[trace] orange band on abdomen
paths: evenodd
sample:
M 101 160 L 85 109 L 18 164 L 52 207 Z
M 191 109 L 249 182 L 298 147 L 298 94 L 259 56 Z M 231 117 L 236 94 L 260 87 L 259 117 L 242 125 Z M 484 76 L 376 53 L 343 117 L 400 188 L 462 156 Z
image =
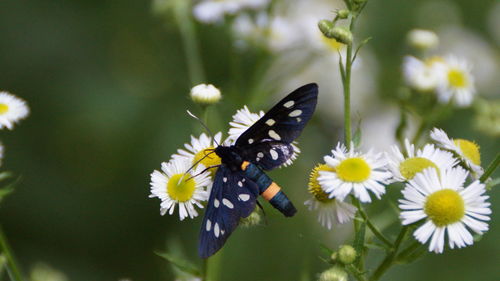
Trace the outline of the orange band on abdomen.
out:
M 247 161 L 243 161 L 243 164 L 242 162 L 241 167 L 242 171 L 245 171 L 247 167 L 250 163 Z
M 272 182 L 272 183 L 261 195 L 264 199 L 268 201 L 270 200 L 280 191 L 280 187 L 274 182 Z

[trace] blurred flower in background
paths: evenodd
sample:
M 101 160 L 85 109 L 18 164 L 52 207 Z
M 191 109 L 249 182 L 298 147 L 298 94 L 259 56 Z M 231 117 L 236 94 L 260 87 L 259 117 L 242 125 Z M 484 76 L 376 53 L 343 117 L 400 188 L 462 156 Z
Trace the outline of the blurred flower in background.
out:
M 239 12 L 246 9 L 255 10 L 261 9 L 268 5 L 269 0 L 201 0 L 194 6 L 193 10 L 193 14 L 195 18 L 199 21 L 203 23 L 219 23 L 223 21 L 225 15 L 234 15 Z
M 36 263 L 33 267 L 30 274 L 30 281 L 69 281 L 69 278 L 63 273 L 62 272 L 55 269 L 44 263 Z
M 0 129 L 6 128 L 12 131 L 14 124 L 25 118 L 29 115 L 29 109 L 25 101 L 9 93 L 4 91 L 0 91 Z

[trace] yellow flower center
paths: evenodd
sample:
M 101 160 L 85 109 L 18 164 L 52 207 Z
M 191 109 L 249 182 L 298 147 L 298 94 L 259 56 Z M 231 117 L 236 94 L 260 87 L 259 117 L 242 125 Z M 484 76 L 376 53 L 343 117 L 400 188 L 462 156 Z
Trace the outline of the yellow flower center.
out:
M 399 169 L 401 173 L 401 174 L 405 179 L 409 180 L 413 179 L 416 174 L 421 172 L 425 169 L 431 167 L 435 168 L 439 175 L 439 168 L 431 161 L 425 158 L 419 157 L 413 157 L 405 160 L 400 164 Z
M 361 158 L 349 158 L 342 161 L 336 168 L 336 172 L 339 178 L 344 181 L 351 182 L 363 182 L 369 178 L 371 172 L 371 168 L 365 160 Z
M 5 113 L 9 110 L 9 106 L 6 104 L 0 104 L 0 114 L 4 114 Z
M 169 180 L 167 184 L 167 193 L 171 199 L 176 200 L 180 202 L 184 202 L 189 201 L 192 197 L 195 191 L 196 183 L 194 178 L 189 179 L 191 175 L 187 174 L 183 177 L 183 174 L 174 174 Z M 182 176 L 183 178 L 180 180 Z
M 340 51 L 343 47 L 344 46 L 343 44 L 338 42 L 334 39 L 332 38 L 328 38 L 321 34 L 322 41 L 327 45 L 328 49 L 335 52 Z
M 457 191 L 450 189 L 444 189 L 435 192 L 428 196 L 424 207 L 424 211 L 427 215 L 433 222 L 436 226 L 441 227 L 460 221 L 464 217 L 465 213 L 465 205 L 463 199 Z
M 466 158 L 476 165 L 481 165 L 479 146 L 473 142 L 467 140 L 461 139 L 455 139 L 453 140 L 455 144 L 456 145 L 457 145 L 464 156 Z
M 466 75 L 462 70 L 458 69 L 452 69 L 448 71 L 448 80 L 451 86 L 455 88 L 461 88 L 465 87 L 468 83 L 468 79 Z
M 317 200 L 323 202 L 327 202 L 335 199 L 330 199 L 328 198 L 328 194 L 324 192 L 319 183 L 318 179 L 319 175 L 319 171 L 326 171 L 335 172 L 335 169 L 328 166 L 329 165 L 323 164 L 318 164 L 311 172 L 310 174 L 308 186 L 308 190 L 316 199 Z
M 219 156 L 214 152 L 214 148 L 213 147 L 209 147 L 209 148 L 204 149 L 195 154 L 193 161 L 193 164 L 198 162 L 202 164 L 207 168 L 213 166 L 219 165 L 221 164 L 221 160 Z M 212 176 L 214 176 L 217 168 L 212 168 L 208 170 L 211 172 Z

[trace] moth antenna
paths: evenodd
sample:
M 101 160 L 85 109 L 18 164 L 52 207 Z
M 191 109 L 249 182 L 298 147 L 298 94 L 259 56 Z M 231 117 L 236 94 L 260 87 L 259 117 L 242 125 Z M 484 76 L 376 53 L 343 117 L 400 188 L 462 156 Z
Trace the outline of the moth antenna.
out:
M 212 168 L 217 168 L 221 166 L 222 165 L 214 165 L 210 166 L 206 168 L 199 173 L 190 177 L 187 179 L 185 180 L 187 181 L 191 180 L 193 178 L 202 174 L 208 170 Z
M 217 145 L 217 146 L 221 146 L 220 145 L 214 137 L 214 136 L 206 124 L 198 117 L 192 113 L 188 110 L 186 110 L 188 114 L 189 115 L 193 118 L 200 122 L 200 123 L 204 128 L 207 132 L 212 138 Z
M 183 175 L 179 180 L 178 183 L 179 185 L 180 183 L 184 178 L 186 174 L 187 174 L 197 165 L 203 160 L 207 157 L 213 153 L 215 153 L 215 149 L 210 152 L 206 154 L 200 159 L 195 162 Z

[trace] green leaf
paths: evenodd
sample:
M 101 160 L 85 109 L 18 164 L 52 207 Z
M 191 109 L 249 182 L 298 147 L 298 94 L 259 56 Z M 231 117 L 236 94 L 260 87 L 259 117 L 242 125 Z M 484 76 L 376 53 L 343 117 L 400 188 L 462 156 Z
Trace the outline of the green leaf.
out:
M 500 185 L 500 178 L 497 178 L 493 179 L 486 181 L 486 188 L 488 191 L 492 189 L 494 187 L 498 185 Z
M 366 229 L 366 223 L 363 221 L 359 226 L 358 232 L 355 234 L 355 238 L 353 243 L 353 247 L 354 247 L 358 255 L 356 259 L 355 264 L 358 264 L 362 255 L 364 248 Z
M 319 246 L 322 251 L 329 256 L 332 254 L 333 254 L 334 251 L 324 244 L 322 243 L 320 243 Z
M 162 253 L 156 252 L 154 253 L 163 258 L 175 266 L 180 270 L 183 272 L 199 277 L 201 276 L 201 271 L 194 265 L 188 261 L 185 260 L 178 257 L 176 257 L 168 253 Z
M 8 184 L 2 188 L 0 188 L 0 202 L 8 195 L 14 191 L 14 188 L 17 184 L 20 181 L 21 177 L 18 177 L 16 180 Z M 4 173 L 0 173 L 0 181 L 13 176 L 12 175 L 10 172 L 2 172 Z
M 417 244 L 409 246 L 407 250 L 403 250 L 400 254 L 396 259 L 398 264 L 407 264 L 412 263 L 416 260 L 421 257 L 428 252 L 426 245 L 416 242 Z

